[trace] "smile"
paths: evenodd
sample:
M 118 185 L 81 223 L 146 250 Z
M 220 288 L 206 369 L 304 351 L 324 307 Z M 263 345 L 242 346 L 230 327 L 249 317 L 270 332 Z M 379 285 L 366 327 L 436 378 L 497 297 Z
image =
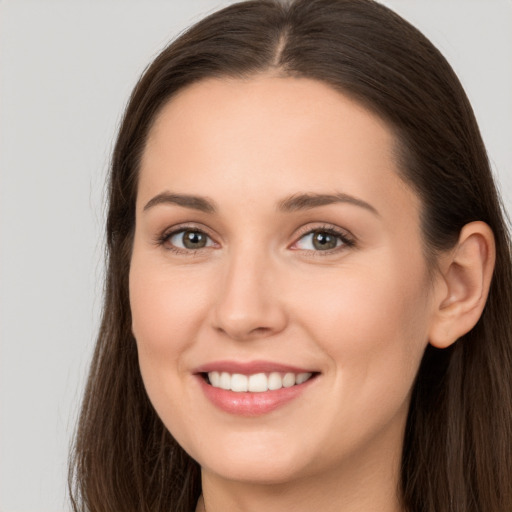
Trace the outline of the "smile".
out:
M 311 378 L 313 374 L 309 372 L 294 373 L 290 372 L 284 373 L 279 372 L 263 373 L 257 373 L 250 375 L 246 375 L 238 373 L 232 373 L 215 371 L 211 371 L 206 374 L 208 382 L 213 387 L 240 393 L 241 392 L 254 392 L 259 393 L 278 390 L 282 388 L 287 388 L 302 384 Z
M 205 397 L 217 408 L 232 415 L 246 416 L 253 417 L 272 412 L 297 398 L 317 381 L 321 373 L 317 371 L 285 365 L 260 361 L 245 363 L 225 361 L 204 365 L 195 369 L 194 373 Z

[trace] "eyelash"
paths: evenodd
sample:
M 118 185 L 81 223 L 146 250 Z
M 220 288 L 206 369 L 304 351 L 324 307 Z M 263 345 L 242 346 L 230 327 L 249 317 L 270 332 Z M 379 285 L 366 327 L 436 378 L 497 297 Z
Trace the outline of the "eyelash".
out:
M 326 224 L 313 228 L 305 228 L 298 233 L 298 237 L 294 245 L 305 236 L 316 233 L 322 233 L 332 235 L 341 241 L 341 245 L 332 249 L 326 250 L 310 250 L 302 249 L 316 256 L 321 257 L 332 255 L 344 250 L 355 246 L 356 244 L 354 237 L 337 227 L 331 224 Z M 300 248 L 295 250 L 301 250 Z
M 327 256 L 337 253 L 347 248 L 355 247 L 356 243 L 354 238 L 330 223 L 310 229 L 306 227 L 303 232 L 299 233 L 296 243 L 307 235 L 318 233 L 333 235 L 341 241 L 342 245 L 333 249 L 323 251 L 319 250 L 310 250 L 302 249 L 302 251 L 306 251 L 320 257 Z M 191 256 L 208 247 L 197 249 L 183 249 L 170 245 L 166 245 L 172 237 L 180 233 L 188 231 L 202 234 L 211 239 L 211 237 L 203 230 L 191 225 L 182 225 L 169 232 L 163 232 L 155 241 L 158 246 L 165 246 L 165 249 L 180 255 L 189 255 Z

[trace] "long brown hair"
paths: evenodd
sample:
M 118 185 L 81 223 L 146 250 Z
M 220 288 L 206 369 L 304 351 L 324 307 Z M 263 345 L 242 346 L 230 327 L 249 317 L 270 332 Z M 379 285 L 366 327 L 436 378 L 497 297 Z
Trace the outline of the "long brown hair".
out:
M 178 90 L 207 77 L 246 77 L 272 68 L 284 76 L 316 78 L 350 96 L 384 119 L 396 134 L 400 149 L 397 153 L 402 178 L 416 191 L 422 202 L 422 225 L 426 258 L 433 266 L 437 253 L 453 246 L 463 225 L 476 219 L 487 222 L 496 236 L 497 258 L 489 298 L 478 324 L 450 348 L 440 351 L 428 345 L 414 386 L 404 441 L 401 486 L 404 509 L 411 512 L 511 512 L 512 506 L 512 271 L 510 238 L 477 123 L 468 100 L 454 72 L 439 52 L 421 33 L 389 9 L 371 0 L 258 0 L 236 3 L 203 19 L 167 47 L 147 69 L 133 91 L 120 128 L 110 171 L 107 231 L 107 270 L 103 317 L 82 407 L 70 469 L 70 488 L 74 511 L 126 511 L 191 512 L 201 491 L 199 465 L 185 453 L 162 424 L 147 398 L 139 371 L 128 296 L 128 275 L 134 227 L 138 167 L 148 132 L 159 110 Z

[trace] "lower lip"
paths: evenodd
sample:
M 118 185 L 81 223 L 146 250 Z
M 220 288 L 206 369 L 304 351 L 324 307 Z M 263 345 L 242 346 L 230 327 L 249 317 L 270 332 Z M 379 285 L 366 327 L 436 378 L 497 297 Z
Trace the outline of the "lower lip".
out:
M 256 416 L 268 413 L 286 404 L 301 395 L 312 383 L 318 376 L 314 376 L 303 383 L 282 389 L 263 392 L 236 392 L 214 387 L 206 382 L 201 375 L 197 375 L 204 393 L 209 400 L 217 407 L 227 413 L 244 416 Z

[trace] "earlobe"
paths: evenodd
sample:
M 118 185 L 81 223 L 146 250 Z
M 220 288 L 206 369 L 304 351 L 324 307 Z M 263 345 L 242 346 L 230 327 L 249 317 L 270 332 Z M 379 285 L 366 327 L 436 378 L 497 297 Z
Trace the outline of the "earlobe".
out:
M 429 343 L 438 348 L 446 348 L 472 329 L 478 321 L 483 311 L 488 295 L 495 262 L 495 244 L 493 232 L 487 224 L 479 220 L 465 225 L 461 231 L 456 247 L 449 252 L 441 263 L 440 278 L 443 282 L 442 290 L 436 298 L 434 315 L 429 334 Z

